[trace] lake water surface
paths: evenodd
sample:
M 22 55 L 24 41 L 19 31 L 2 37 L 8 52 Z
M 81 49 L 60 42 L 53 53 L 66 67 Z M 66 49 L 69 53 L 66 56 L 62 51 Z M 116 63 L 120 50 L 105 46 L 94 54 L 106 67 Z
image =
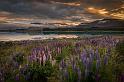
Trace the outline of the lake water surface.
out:
M 86 37 L 93 37 L 107 35 L 114 35 L 112 36 L 117 35 L 119 35 L 124 36 L 124 32 L 116 32 L 110 31 L 108 32 L 51 32 L 37 33 L 24 33 L 10 32 L 0 32 L 0 41 L 13 41 L 28 40 L 42 40 L 47 39 L 62 38 L 71 38 Z

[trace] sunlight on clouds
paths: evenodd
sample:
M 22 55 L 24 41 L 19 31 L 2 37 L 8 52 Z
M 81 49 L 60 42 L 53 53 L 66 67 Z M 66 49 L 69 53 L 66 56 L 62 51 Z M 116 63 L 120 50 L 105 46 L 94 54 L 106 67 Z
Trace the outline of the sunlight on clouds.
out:
M 106 9 L 100 9 L 92 7 L 89 7 L 88 10 L 89 12 L 97 14 L 106 15 L 109 13 Z
M 108 14 L 108 10 L 107 12 L 106 9 L 102 9 L 97 11 L 100 12 L 98 13 L 105 15 L 103 14 Z
M 88 12 L 100 15 L 106 17 L 120 19 L 124 19 L 124 5 L 120 8 L 114 9 L 110 11 L 109 11 L 105 9 L 100 9 L 92 7 L 90 7 L 86 10 L 88 10 Z
M 11 13 L 3 11 L 1 11 L 0 14 L 0 21 L 4 21 L 9 18 L 9 16 Z
M 115 18 L 122 19 L 124 19 L 124 4 L 120 7 L 122 8 L 119 8 L 111 10 L 111 11 L 113 13 L 109 14 Z
M 63 4 L 71 6 L 80 6 L 82 4 L 78 3 L 63 3 Z
M 70 26 L 75 26 L 80 24 L 80 22 L 71 22 L 69 23 L 65 23 Z
M 6 17 L 0 16 L 0 21 L 6 20 L 8 18 Z
M 74 7 L 78 6 L 82 5 L 78 2 L 72 2 L 68 3 L 58 2 L 51 1 L 51 3 L 55 3 L 65 5 L 72 6 L 76 6 Z
M 120 13 L 116 12 L 118 13 L 112 13 L 111 16 L 115 17 L 113 18 L 124 19 L 124 13 Z

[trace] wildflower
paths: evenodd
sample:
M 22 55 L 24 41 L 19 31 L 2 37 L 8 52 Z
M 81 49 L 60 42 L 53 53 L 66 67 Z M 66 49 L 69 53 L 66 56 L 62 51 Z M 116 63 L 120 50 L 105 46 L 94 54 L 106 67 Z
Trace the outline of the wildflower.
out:
M 89 54 L 89 55 L 91 62 L 94 60 L 94 50 L 91 48 L 90 47 Z
M 72 63 L 72 68 L 75 73 L 77 71 L 76 66 L 76 64 L 74 63 Z
M 46 60 L 46 55 L 44 53 L 43 58 L 43 64 L 45 64 Z
M 96 60 L 96 69 L 98 70 L 100 66 L 100 60 Z
M 18 73 L 15 77 L 15 80 L 18 81 L 19 81 L 19 75 Z
M 25 75 L 25 80 L 29 80 L 30 78 L 30 72 L 27 73 L 29 74 Z
M 19 68 L 19 64 L 16 62 L 12 62 L 14 63 L 14 67 L 17 68 Z
M 97 48 L 95 52 L 96 56 L 96 60 L 100 60 L 100 56 Z
M 65 69 L 64 72 L 64 76 L 66 80 L 68 80 L 68 76 L 69 77 L 67 69 Z
M 80 82 L 81 78 L 81 71 L 79 67 L 77 69 L 78 77 L 78 81 Z
M 108 57 L 109 56 L 105 55 L 104 60 L 104 64 L 105 66 L 108 62 Z
M 124 74 L 121 74 L 119 78 L 119 80 L 120 82 L 124 82 Z
M 89 71 L 86 67 L 85 72 L 85 78 L 89 75 Z
M 63 70 L 66 66 L 66 65 L 64 61 L 64 59 L 63 59 L 60 64 L 60 65 L 62 68 Z
M 97 73 L 95 77 L 96 82 L 100 82 L 100 75 Z
M 106 53 L 107 53 L 108 56 L 112 55 L 111 54 L 111 48 L 108 48 Z

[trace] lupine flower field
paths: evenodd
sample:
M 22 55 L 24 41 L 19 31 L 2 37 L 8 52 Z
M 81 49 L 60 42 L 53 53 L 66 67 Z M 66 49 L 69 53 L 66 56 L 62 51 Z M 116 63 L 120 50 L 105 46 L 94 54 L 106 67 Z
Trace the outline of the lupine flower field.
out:
M 121 39 L 116 38 L 112 36 L 102 36 L 100 37 L 92 38 L 88 38 L 82 39 L 84 38 L 72 39 L 63 39 L 47 40 L 39 41 L 41 40 L 33 41 L 29 40 L 25 41 L 2 42 L 0 42 L 0 82 L 124 82 L 124 41 Z

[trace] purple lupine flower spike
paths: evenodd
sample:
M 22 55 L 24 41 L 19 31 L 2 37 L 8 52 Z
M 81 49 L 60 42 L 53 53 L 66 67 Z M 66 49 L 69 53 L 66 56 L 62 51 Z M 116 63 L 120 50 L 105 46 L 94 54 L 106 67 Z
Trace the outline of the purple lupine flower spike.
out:
M 19 77 L 20 78 L 18 73 L 15 77 L 15 80 L 18 81 L 19 81 Z
M 78 82 L 82 81 L 81 80 L 81 72 L 80 68 L 77 68 L 78 78 Z
M 75 62 L 74 64 L 73 62 L 72 67 L 73 71 L 76 72 L 77 71 L 76 66 Z
M 27 72 L 29 73 L 25 76 L 25 80 L 29 80 L 30 78 L 30 72 Z
M 90 51 L 89 56 L 91 61 L 95 60 L 94 59 L 94 51 L 91 47 L 90 49 L 89 53 Z
M 86 67 L 85 72 L 85 79 L 89 74 L 88 70 L 89 71 Z
M 111 54 L 111 48 L 108 48 L 106 53 L 107 53 L 108 56 L 112 55 Z
M 96 69 L 99 70 L 100 64 L 100 60 L 96 60 Z
M 104 65 L 107 65 L 108 61 L 108 55 L 105 55 L 104 60 Z
M 96 82 L 100 82 L 100 75 L 97 73 L 95 78 Z
M 63 70 L 65 68 L 66 66 L 66 65 L 64 61 L 64 59 L 63 59 L 60 64 Z
M 95 52 L 96 56 L 96 60 L 100 60 L 100 56 L 97 48 Z
M 66 68 L 64 72 L 64 77 L 65 77 L 67 81 L 68 79 L 68 72 Z
M 119 80 L 120 82 L 124 82 L 124 74 L 121 74 L 119 78 Z

